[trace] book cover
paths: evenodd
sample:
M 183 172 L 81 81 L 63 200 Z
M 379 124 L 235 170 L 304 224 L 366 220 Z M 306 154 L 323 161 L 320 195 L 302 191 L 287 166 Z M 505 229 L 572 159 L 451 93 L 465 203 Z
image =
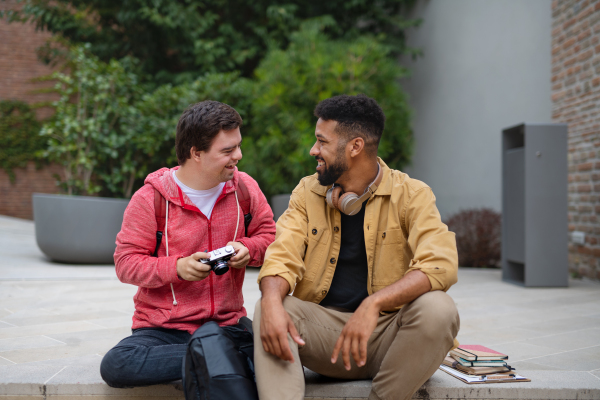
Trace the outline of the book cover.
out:
M 511 366 L 489 367 L 465 367 L 460 364 L 453 358 L 449 356 L 446 356 L 442 364 L 471 375 L 484 375 L 501 373 L 506 372 L 511 372 Z
M 445 365 L 440 365 L 439 369 L 460 380 L 468 384 L 502 383 L 509 382 L 531 382 L 531 380 L 523 376 L 513 373 L 508 373 L 489 375 L 484 375 L 478 376 L 466 374 L 462 372 L 450 367 Z
M 481 345 L 460 345 L 459 347 L 451 351 L 451 354 L 454 354 L 466 360 L 473 361 L 503 360 L 509 359 L 507 355 L 496 351 Z
M 490 360 L 472 361 L 464 359 L 456 355 L 451 352 L 451 357 L 457 361 L 461 365 L 467 367 L 506 367 L 507 365 L 506 361 L 502 360 Z

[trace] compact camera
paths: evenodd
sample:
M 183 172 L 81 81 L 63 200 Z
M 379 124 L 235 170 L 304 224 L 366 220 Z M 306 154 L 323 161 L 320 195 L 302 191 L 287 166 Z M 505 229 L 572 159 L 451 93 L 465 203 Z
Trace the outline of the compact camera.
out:
M 205 264 L 210 265 L 212 271 L 217 275 L 221 275 L 225 273 L 229 270 L 228 261 L 230 258 L 236 254 L 234 249 L 232 245 L 227 245 L 227 246 L 214 250 L 207 254 L 211 257 L 207 259 L 201 259 L 200 261 Z

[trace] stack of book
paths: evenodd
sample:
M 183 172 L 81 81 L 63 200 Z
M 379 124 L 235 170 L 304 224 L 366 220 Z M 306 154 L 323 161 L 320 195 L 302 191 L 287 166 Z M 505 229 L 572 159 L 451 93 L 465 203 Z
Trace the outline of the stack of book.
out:
M 462 345 L 451 351 L 444 361 L 440 369 L 467 383 L 487 383 L 510 382 L 520 381 L 525 382 L 529 382 L 530 380 L 515 373 L 513 369 L 508 364 L 508 355 L 501 353 L 480 345 Z

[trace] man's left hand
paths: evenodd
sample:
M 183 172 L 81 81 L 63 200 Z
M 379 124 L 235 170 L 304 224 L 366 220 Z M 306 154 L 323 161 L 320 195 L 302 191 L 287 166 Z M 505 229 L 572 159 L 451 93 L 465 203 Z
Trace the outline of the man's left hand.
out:
M 380 310 L 371 297 L 367 297 L 353 314 L 344 327 L 337 341 L 332 354 L 331 361 L 334 365 L 336 363 L 340 350 L 342 350 L 342 357 L 345 369 L 350 371 L 351 367 L 350 356 L 351 353 L 358 367 L 362 367 L 366 364 L 367 356 L 367 344 L 370 337 L 377 325 Z
M 233 246 L 236 253 L 236 255 L 230 258 L 228 262 L 228 266 L 231 267 L 240 269 L 246 267 L 250 260 L 249 249 L 239 242 L 230 242 L 226 244 Z

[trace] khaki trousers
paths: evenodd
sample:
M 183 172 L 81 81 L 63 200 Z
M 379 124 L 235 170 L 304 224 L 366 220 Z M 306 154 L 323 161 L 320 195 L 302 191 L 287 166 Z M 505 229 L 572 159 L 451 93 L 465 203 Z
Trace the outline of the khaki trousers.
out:
M 376 327 L 368 342 L 366 366 L 358 368 L 351 356 L 352 369 L 345 371 L 340 351 L 336 365 L 330 362 L 334 346 L 343 328 L 352 314 L 331 310 L 310 302 L 303 301 L 291 296 L 285 298 L 283 304 L 306 344 L 300 347 L 287 335 L 295 363 L 284 361 L 264 351 L 260 338 L 261 300 L 256 303 L 253 326 L 254 332 L 254 357 L 259 398 L 263 400 L 304 400 L 305 385 L 302 365 L 324 376 L 345 379 L 373 379 L 370 400 L 409 399 L 437 369 L 452 346 L 460 325 L 458 313 L 453 300 L 443 291 L 432 291 L 421 296 L 396 313 L 380 316 Z

